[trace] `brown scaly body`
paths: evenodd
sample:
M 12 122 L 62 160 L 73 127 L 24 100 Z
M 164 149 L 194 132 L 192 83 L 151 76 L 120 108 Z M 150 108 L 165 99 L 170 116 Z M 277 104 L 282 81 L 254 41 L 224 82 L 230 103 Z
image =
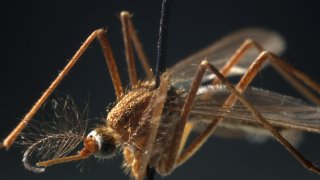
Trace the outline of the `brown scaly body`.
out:
M 134 132 L 139 125 L 139 120 L 143 114 L 143 110 L 146 109 L 149 103 L 150 99 L 154 92 L 154 88 L 151 83 L 146 81 L 141 83 L 136 87 L 127 92 L 123 97 L 111 110 L 108 115 L 106 119 L 106 126 L 100 128 L 96 131 L 111 131 L 118 139 L 121 144 L 128 141 L 131 133 L 129 132 Z
M 176 96 L 174 90 L 168 90 L 168 99 L 165 99 L 165 106 L 158 128 L 154 128 L 154 124 L 151 123 L 152 114 L 154 110 L 162 100 L 159 100 L 159 98 L 155 97 L 157 91 L 154 87 L 154 82 L 150 81 L 145 81 L 140 83 L 135 87 L 127 92 L 111 110 L 106 119 L 106 124 L 96 129 L 97 133 L 106 136 L 110 136 L 114 137 L 115 143 L 123 150 L 124 158 L 124 166 L 126 170 L 131 172 L 134 177 L 141 176 L 139 173 L 141 167 L 141 163 L 147 163 L 151 166 L 155 167 L 160 174 L 165 175 L 171 172 L 172 170 L 167 171 L 166 164 L 172 139 L 172 135 L 175 128 L 174 128 L 179 118 L 179 113 L 169 111 L 167 107 L 174 105 Z M 155 130 L 156 132 L 156 136 L 153 142 L 148 141 L 150 133 Z M 150 154 L 149 162 L 143 162 L 142 156 L 148 153 Z M 149 152 L 146 149 L 147 143 L 152 143 L 152 150 Z M 177 118 L 172 119 L 175 115 Z

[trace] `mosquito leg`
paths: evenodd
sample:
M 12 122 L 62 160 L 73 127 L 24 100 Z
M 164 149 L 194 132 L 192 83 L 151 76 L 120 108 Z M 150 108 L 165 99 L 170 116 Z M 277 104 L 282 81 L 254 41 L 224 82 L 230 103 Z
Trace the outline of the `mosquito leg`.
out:
M 168 156 L 160 162 L 157 168 L 158 171 L 161 171 L 160 174 L 167 174 L 171 172 L 174 168 L 179 154 L 179 149 L 181 146 L 181 141 L 183 136 L 183 132 L 185 128 L 191 109 L 197 93 L 199 87 L 200 87 L 203 76 L 208 65 L 201 63 L 198 68 L 194 79 L 191 85 L 191 87 L 187 96 L 180 115 L 180 119 L 175 128 L 170 148 L 168 151 Z
M 202 146 L 211 135 L 217 127 L 219 122 L 223 119 L 222 118 L 212 119 L 212 123 L 210 123 L 207 127 L 184 151 L 182 151 L 183 145 L 182 139 L 180 142 L 179 156 L 180 157 L 176 158 L 175 167 L 179 166 L 192 157 L 194 153 L 202 147 Z M 204 75 L 205 72 L 209 65 L 207 61 L 203 61 L 199 66 L 198 68 L 187 98 L 186 99 L 181 115 L 181 120 L 187 119 L 191 110 L 194 99 Z M 191 104 L 189 101 L 191 92 L 193 92 L 194 93 L 193 98 Z M 188 114 L 184 116 L 184 113 Z M 187 116 L 184 118 L 182 117 Z
M 231 71 L 232 67 L 236 65 L 241 59 L 246 52 L 251 48 L 256 48 L 259 52 L 263 51 L 263 49 L 260 45 L 256 43 L 252 40 L 250 39 L 246 39 L 240 46 L 236 51 L 226 63 L 220 70 L 221 74 L 225 76 L 227 76 L 230 71 Z M 215 78 L 213 81 L 213 84 L 216 84 L 220 82 L 220 79 Z
M 137 84 L 138 82 L 136 68 L 135 64 L 134 59 L 133 49 L 130 37 L 130 32 L 128 22 L 129 24 L 129 13 L 125 11 L 122 11 L 120 15 L 121 22 L 122 26 L 122 30 L 125 48 L 126 61 L 127 61 L 129 77 L 131 85 L 132 86 L 138 85 Z
M 148 126 L 139 127 L 142 128 L 149 128 L 148 134 L 144 136 L 147 142 L 143 143 L 143 147 L 141 151 L 134 153 L 134 159 L 131 165 L 131 172 L 133 176 L 137 179 L 142 179 L 145 177 L 147 168 L 149 164 L 151 153 L 149 152 L 153 152 L 153 148 L 161 121 L 161 117 L 164 107 L 166 100 L 169 83 L 169 77 L 167 73 L 163 73 L 160 77 L 160 85 L 153 96 L 151 98 L 150 102 L 148 106 L 143 113 L 141 122 L 148 122 Z M 142 130 L 137 128 L 134 134 Z M 150 117 L 151 114 L 151 119 Z
M 320 91 L 320 85 L 316 82 L 312 80 L 307 76 L 303 73 L 288 64 L 284 62 L 279 58 L 276 55 L 272 54 L 272 55 L 277 62 L 273 62 L 271 63 L 273 68 L 279 72 L 281 76 L 285 79 L 296 89 L 303 95 L 312 102 L 318 105 L 320 104 L 320 99 L 304 86 L 303 83 L 310 87 L 319 93 Z M 232 67 L 236 65 L 241 59 L 242 56 L 247 52 L 249 48 L 256 48 L 259 52 L 263 52 L 263 48 L 259 44 L 254 41 L 250 39 L 246 39 L 243 43 L 233 55 L 220 71 L 224 76 L 228 76 L 226 75 L 231 71 Z M 216 78 L 216 79 L 213 80 L 213 84 L 219 83 L 220 80 Z M 269 56 L 271 56 L 271 53 L 269 53 Z M 300 81 L 296 80 L 299 79 Z
M 99 41 L 103 51 L 110 75 L 115 89 L 117 100 L 120 100 L 124 94 L 124 92 L 120 77 L 117 66 L 116 65 L 114 56 L 112 51 L 111 46 L 107 37 L 104 30 L 103 29 L 99 29 L 98 31 L 97 29 L 97 37 Z
M 305 75 L 291 66 L 290 66 L 282 61 L 274 54 L 267 51 L 264 51 L 260 53 L 260 54 L 256 59 L 251 65 L 247 71 L 243 76 L 239 82 L 237 86 L 237 90 L 241 92 L 243 92 L 253 79 L 259 71 L 263 63 L 264 63 L 268 60 L 269 61 L 276 66 L 282 69 L 282 72 L 284 72 L 288 74 L 292 74 L 301 80 L 309 84 L 309 81 L 312 88 L 314 85 L 315 90 L 319 92 L 320 92 L 320 85 L 318 90 L 317 86 L 317 83 L 314 84 L 312 80 L 311 80 Z M 320 99 L 316 96 L 313 94 L 307 94 L 311 99 L 314 103 L 318 104 L 319 103 L 320 105 Z M 229 98 L 225 101 L 232 101 L 236 98 L 234 94 L 231 94 Z
M 122 96 L 123 92 L 123 89 L 119 75 L 111 49 L 110 45 L 107 38 L 104 33 L 104 29 L 98 29 L 91 34 L 82 45 L 72 58 L 46 90 L 29 111 L 15 128 L 4 140 L 2 144 L 0 144 L 0 148 L 4 148 L 9 149 L 21 132 L 26 126 L 30 121 L 35 114 L 51 94 L 69 72 L 94 39 L 96 38 L 100 41 L 104 55 L 105 55 L 109 70 L 114 86 L 118 100 Z
M 134 26 L 131 20 L 131 18 L 129 15 L 128 22 L 128 26 L 130 34 L 131 39 L 135 49 L 139 58 L 140 63 L 141 63 L 144 70 L 146 74 L 148 79 L 152 79 L 153 75 L 152 70 L 148 62 L 149 62 L 143 49 L 142 46 L 141 42 L 138 37 Z
M 202 146 L 212 134 L 218 126 L 218 123 L 223 119 L 221 118 L 217 119 L 214 119 L 200 135 L 186 148 L 182 151 L 179 157 L 176 162 L 176 167 L 180 166 L 181 165 L 193 156 Z
M 181 152 L 184 148 L 188 138 L 191 132 L 194 127 L 194 124 L 189 122 L 187 122 L 183 131 L 183 132 L 179 148 L 178 154 L 182 153 Z
M 301 82 L 305 83 L 307 85 L 312 89 L 318 93 L 320 93 L 320 84 L 319 84 L 311 79 L 303 73 L 286 63 L 282 61 L 279 57 L 274 54 L 270 53 L 268 53 L 270 59 L 272 63 L 271 64 L 278 72 L 280 74 L 296 89 L 310 101 L 317 105 L 320 105 L 320 98 L 304 86 L 303 86 Z M 299 79 L 300 81 L 296 80 Z
M 122 30 L 124 41 L 126 56 L 126 58 L 128 66 L 129 77 L 130 79 L 131 85 L 136 85 L 138 81 L 137 78 L 136 68 L 135 66 L 134 59 L 133 48 L 134 47 L 136 51 L 139 58 L 139 60 L 146 74 L 148 79 L 152 79 L 153 75 L 152 71 L 149 65 L 148 61 L 144 52 L 140 41 L 137 35 L 133 24 L 131 20 L 131 15 L 126 11 L 122 11 L 120 15 L 121 18 Z M 132 46 L 133 43 L 133 47 Z
M 320 169 L 309 161 L 296 149 L 285 139 L 281 135 L 254 107 L 254 106 L 245 99 L 241 94 L 246 88 L 256 74 L 259 69 L 263 63 L 269 57 L 268 52 L 263 52 L 255 61 L 250 67 L 247 72 L 242 78 L 235 89 L 232 84 L 213 66 L 206 61 L 203 61 L 202 64 L 206 64 L 209 69 L 224 83 L 231 92 L 231 94 L 225 102 L 223 107 L 231 108 L 237 99 L 247 108 L 265 128 L 269 130 L 280 143 L 300 162 L 303 166 L 312 171 L 320 174 Z M 177 165 L 181 164 L 190 158 L 201 146 L 209 137 L 213 133 L 215 128 L 216 128 L 218 123 L 224 119 L 220 118 L 214 120 L 200 136 L 183 152 L 177 161 Z
M 180 146 L 178 148 L 178 152 L 177 150 L 178 156 L 181 153 L 184 147 L 191 132 L 194 126 L 194 124 L 189 122 L 187 122 L 183 131 L 182 138 L 181 136 Z M 172 169 L 173 168 L 169 168 L 167 164 L 168 163 L 167 161 L 172 161 L 172 159 L 166 159 L 168 160 L 166 161 L 161 162 L 158 164 L 157 165 L 157 170 L 162 174 L 169 174 Z M 168 153 L 163 153 L 166 154 Z

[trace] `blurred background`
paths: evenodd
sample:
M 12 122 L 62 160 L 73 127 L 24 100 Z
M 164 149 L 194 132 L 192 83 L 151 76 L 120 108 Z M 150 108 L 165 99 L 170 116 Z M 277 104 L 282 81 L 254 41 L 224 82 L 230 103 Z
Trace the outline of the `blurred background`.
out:
M 1 1 L 1 49 L 0 77 L 1 81 L 0 122 L 0 137 L 4 138 L 20 120 L 56 76 L 90 33 L 97 28 L 106 28 L 124 83 L 128 88 L 128 82 L 119 17 L 120 10 L 127 10 L 133 13 L 133 20 L 150 61 L 154 65 L 156 54 L 156 46 L 161 6 L 161 1 L 134 0 L 98 1 L 13 1 Z M 274 0 L 263 1 L 245 0 L 240 1 L 232 0 L 215 1 L 203 0 L 191 1 L 175 0 L 172 8 L 169 39 L 168 62 L 168 68 L 181 59 L 202 48 L 226 34 L 248 26 L 258 26 L 272 29 L 283 35 L 287 43 L 287 50 L 281 57 L 320 83 L 320 73 L 319 69 L 320 61 L 319 54 L 320 30 L 319 23 L 320 15 L 316 2 L 291 0 L 278 1 Z M 319 176 L 303 168 L 281 145 L 274 141 L 268 141 L 263 144 L 252 144 L 245 140 L 232 140 L 217 138 L 211 138 L 195 156 L 164 179 L 258 179 L 262 180 L 273 179 L 289 179 L 293 180 L 304 179 L 319 179 Z M 106 116 L 106 107 L 115 101 L 114 90 L 98 43 L 94 42 L 69 75 L 62 83 L 57 90 L 77 98 L 84 102 L 89 101 L 90 118 Z M 49 167 L 45 173 L 35 174 L 26 170 L 21 163 L 22 157 L 22 149 L 13 146 L 8 152 L 0 150 L 0 173 L 1 179 L 15 179 L 19 178 L 55 180 L 59 178 L 67 179 L 129 179 L 121 167 L 122 158 L 121 154 L 111 160 L 101 161 L 92 158 L 84 165 L 82 173 L 76 163 L 70 163 Z M 270 72 L 268 69 L 259 75 L 257 84 L 288 95 L 300 97 L 296 92 L 281 80 L 277 74 Z M 316 134 L 306 134 L 304 141 L 299 148 L 301 152 L 314 162 L 320 165 L 320 136 Z M 143 72 L 139 75 L 143 79 Z M 156 179 L 163 179 L 157 175 Z

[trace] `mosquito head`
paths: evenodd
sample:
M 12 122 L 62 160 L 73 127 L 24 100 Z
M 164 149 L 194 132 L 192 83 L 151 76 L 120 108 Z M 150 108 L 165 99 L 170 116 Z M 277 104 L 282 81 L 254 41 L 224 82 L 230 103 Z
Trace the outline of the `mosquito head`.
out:
M 110 158 L 115 155 L 116 151 L 116 143 L 114 137 L 110 134 L 102 133 L 98 133 L 100 132 L 96 130 L 92 130 L 87 136 L 84 142 L 85 149 L 86 149 L 96 157 L 102 159 L 106 159 Z

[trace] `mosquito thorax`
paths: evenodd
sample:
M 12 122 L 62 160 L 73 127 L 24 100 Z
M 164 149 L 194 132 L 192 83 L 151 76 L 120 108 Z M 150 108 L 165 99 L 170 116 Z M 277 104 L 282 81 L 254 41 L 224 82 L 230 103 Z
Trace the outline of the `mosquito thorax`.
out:
M 116 143 L 114 137 L 110 134 L 98 133 L 100 132 L 96 130 L 92 130 L 87 136 L 87 138 L 89 138 L 93 140 L 98 146 L 98 148 L 96 152 L 94 154 L 95 157 L 102 159 L 106 159 L 110 158 L 115 155 L 116 151 Z
M 106 123 L 108 127 L 116 137 L 120 138 L 115 138 L 122 143 L 127 142 L 132 134 L 141 123 L 140 120 L 141 120 L 147 107 L 148 109 L 149 102 L 154 92 L 154 81 L 145 81 L 140 83 L 132 89 L 127 92 L 115 105 L 110 111 L 107 116 Z

